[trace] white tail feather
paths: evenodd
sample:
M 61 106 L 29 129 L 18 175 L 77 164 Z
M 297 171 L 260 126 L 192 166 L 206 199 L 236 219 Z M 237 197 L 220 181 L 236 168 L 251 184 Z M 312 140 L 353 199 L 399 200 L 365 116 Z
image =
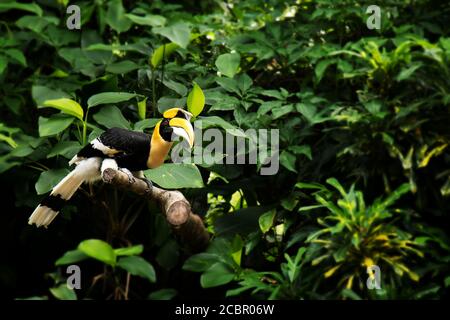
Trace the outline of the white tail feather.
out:
M 51 196 L 59 197 L 64 200 L 68 200 L 72 197 L 83 182 L 95 180 L 99 177 L 100 173 L 99 168 L 100 170 L 101 158 L 88 158 L 90 159 L 82 160 L 78 163 L 77 167 L 64 178 L 52 189 Z M 58 209 L 48 207 L 44 205 L 39 205 L 34 211 L 30 217 L 28 223 L 30 224 L 34 224 L 38 227 L 42 226 L 47 227 L 57 215 L 59 211 L 54 211 Z

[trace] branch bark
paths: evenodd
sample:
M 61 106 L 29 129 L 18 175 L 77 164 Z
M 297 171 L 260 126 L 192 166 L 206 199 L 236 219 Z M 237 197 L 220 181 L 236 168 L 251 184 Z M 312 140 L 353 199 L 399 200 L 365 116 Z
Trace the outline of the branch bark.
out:
M 201 218 L 192 212 L 190 204 L 181 192 L 177 191 L 164 190 L 155 186 L 150 190 L 145 182 L 139 179 L 130 182 L 128 176 L 124 173 L 108 167 L 102 174 L 102 178 L 105 183 L 126 189 L 146 198 L 154 200 L 158 202 L 162 209 L 167 221 L 178 238 L 193 251 L 201 251 L 206 248 L 209 241 L 210 236 L 205 227 Z

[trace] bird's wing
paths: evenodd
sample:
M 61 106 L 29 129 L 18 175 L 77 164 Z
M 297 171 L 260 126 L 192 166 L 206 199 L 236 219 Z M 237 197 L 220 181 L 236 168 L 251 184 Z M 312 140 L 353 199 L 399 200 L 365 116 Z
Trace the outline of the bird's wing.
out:
M 78 152 L 77 157 L 89 158 L 90 157 L 105 157 L 114 158 L 120 156 L 135 154 L 148 154 L 150 146 L 150 138 L 147 134 L 120 128 L 110 128 L 88 144 L 84 148 Z

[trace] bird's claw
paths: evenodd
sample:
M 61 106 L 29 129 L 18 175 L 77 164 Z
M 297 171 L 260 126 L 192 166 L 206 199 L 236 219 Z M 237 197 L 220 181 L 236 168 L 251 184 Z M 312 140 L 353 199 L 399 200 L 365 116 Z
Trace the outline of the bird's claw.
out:
M 132 173 L 128 169 L 124 168 L 119 168 L 118 170 L 124 173 L 128 176 L 128 180 L 130 184 L 133 184 L 136 180 Z
M 147 184 L 148 190 L 150 190 L 154 187 L 153 186 L 152 182 L 148 179 L 144 177 L 145 178 L 141 178 L 139 179 L 143 181 Z

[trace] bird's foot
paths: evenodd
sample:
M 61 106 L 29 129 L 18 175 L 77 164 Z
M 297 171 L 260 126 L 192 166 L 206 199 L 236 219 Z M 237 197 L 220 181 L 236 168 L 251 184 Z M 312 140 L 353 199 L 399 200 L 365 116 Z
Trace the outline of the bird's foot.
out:
M 120 171 L 124 173 L 128 176 L 128 180 L 130 184 L 133 184 L 136 180 L 132 173 L 131 172 L 131 171 L 126 168 L 119 168 L 118 171 Z
M 144 177 L 140 178 L 139 179 L 143 181 L 147 184 L 148 190 L 151 190 L 153 187 L 153 183 L 148 179 Z

